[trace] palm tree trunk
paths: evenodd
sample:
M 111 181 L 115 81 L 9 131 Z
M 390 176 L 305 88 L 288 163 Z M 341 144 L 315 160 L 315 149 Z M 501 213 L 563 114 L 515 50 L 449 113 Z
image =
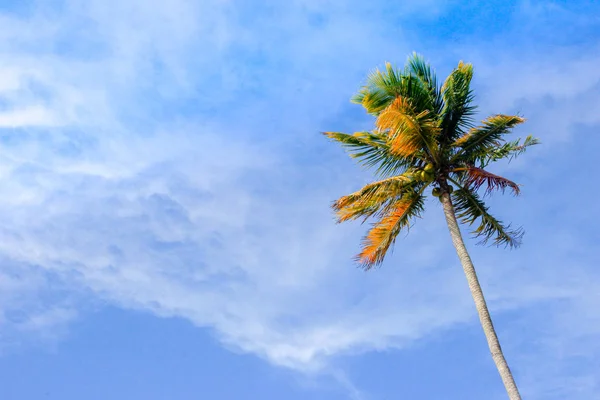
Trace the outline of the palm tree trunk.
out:
M 452 240 L 466 276 L 471 293 L 474 300 L 481 324 L 489 346 L 492 356 L 507 392 L 510 400 L 520 400 L 521 397 L 511 372 L 504 356 L 489 313 L 484 296 L 477 277 L 476 272 L 463 240 L 455 214 L 454 208 L 449 194 L 446 192 L 441 197 L 445 216 Z

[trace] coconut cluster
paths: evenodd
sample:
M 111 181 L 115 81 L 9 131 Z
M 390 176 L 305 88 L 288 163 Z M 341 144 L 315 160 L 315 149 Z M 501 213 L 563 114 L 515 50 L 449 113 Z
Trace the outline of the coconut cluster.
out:
M 424 182 L 432 182 L 435 177 L 435 168 L 433 164 L 429 163 L 423 168 L 415 171 L 413 174 L 414 179 Z M 432 191 L 432 195 L 436 197 L 440 197 L 443 193 L 441 187 L 434 187 Z M 448 185 L 448 192 L 450 195 L 453 191 L 453 187 Z
M 415 179 L 426 182 L 431 182 L 434 178 L 434 172 L 435 168 L 434 168 L 433 164 L 427 164 L 423 169 L 417 170 L 414 174 Z

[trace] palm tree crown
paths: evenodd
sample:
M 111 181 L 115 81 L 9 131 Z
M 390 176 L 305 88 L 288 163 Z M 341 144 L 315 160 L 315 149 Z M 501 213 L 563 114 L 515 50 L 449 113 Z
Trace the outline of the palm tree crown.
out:
M 437 197 L 450 195 L 460 223 L 475 225 L 473 234 L 481 239 L 481 243 L 491 242 L 497 245 L 518 246 L 523 233 L 521 229 L 513 229 L 491 215 L 482 198 L 494 191 L 509 189 L 515 195 L 519 193 L 519 186 L 510 180 L 487 171 L 490 163 L 503 159 L 511 159 L 525 151 L 527 147 L 537 144 L 538 140 L 529 135 L 525 140 L 506 141 L 505 137 L 515 126 L 525 121 L 522 117 L 498 114 L 488 117 L 479 125 L 474 124 L 473 117 L 476 110 L 473 93 L 470 87 L 473 74 L 472 65 L 460 62 L 440 87 L 434 73 L 423 57 L 413 53 L 403 70 L 395 69 L 387 62 L 384 70 L 375 70 L 352 100 L 365 108 L 367 112 L 375 117 L 375 127 L 372 131 L 349 134 L 328 131 L 323 134 L 347 147 L 352 156 L 365 166 L 374 168 L 379 179 L 354 193 L 342 197 L 332 204 L 339 222 L 358 219 L 365 221 L 372 217 L 377 219 L 362 242 L 362 251 L 355 258 L 366 269 L 380 264 L 399 233 L 423 212 L 428 187 L 433 187 L 432 194 Z

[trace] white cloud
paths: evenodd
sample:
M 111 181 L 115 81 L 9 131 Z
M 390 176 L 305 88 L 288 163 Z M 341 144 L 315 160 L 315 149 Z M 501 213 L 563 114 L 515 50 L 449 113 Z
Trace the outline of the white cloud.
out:
M 35 126 L 47 127 L 51 127 L 60 125 L 60 123 L 56 117 L 46 108 L 42 106 L 32 106 L 22 109 L 11 110 L 10 112 L 0 112 L 0 128 L 37 127 Z

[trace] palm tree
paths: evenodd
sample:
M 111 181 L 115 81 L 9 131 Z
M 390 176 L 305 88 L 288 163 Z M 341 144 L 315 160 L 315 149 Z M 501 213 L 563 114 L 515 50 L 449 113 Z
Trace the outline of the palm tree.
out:
M 323 132 L 326 136 L 342 144 L 363 166 L 374 168 L 379 180 L 335 201 L 332 206 L 339 222 L 359 219 L 363 222 L 374 217 L 376 221 L 363 240 L 361 252 L 355 258 L 367 270 L 381 263 L 399 233 L 409 228 L 414 219 L 424 211 L 427 187 L 432 187 L 431 195 L 439 197 L 454 246 L 463 268 L 492 356 L 511 400 L 521 399 L 517 386 L 501 349 L 473 264 L 463 241 L 458 222 L 475 227 L 473 234 L 485 243 L 515 247 L 519 245 L 523 234 L 521 228 L 513 229 L 491 215 L 483 199 L 492 192 L 510 190 L 515 195 L 519 193 L 519 185 L 487 170 L 488 165 L 498 160 L 514 158 L 539 141 L 529 135 L 525 140 L 506 141 L 505 137 L 515 126 L 524 122 L 522 117 L 498 114 L 490 116 L 477 126 L 472 122 L 476 107 L 473 103 L 474 96 L 470 86 L 473 74 L 472 65 L 460 62 L 440 87 L 430 66 L 420 55 L 412 54 L 403 70 L 393 68 L 388 62 L 384 71 L 376 70 L 369 75 L 367 82 L 353 98 L 352 102 L 360 104 L 375 118 L 375 127 L 372 131 L 349 134 L 334 132 Z

